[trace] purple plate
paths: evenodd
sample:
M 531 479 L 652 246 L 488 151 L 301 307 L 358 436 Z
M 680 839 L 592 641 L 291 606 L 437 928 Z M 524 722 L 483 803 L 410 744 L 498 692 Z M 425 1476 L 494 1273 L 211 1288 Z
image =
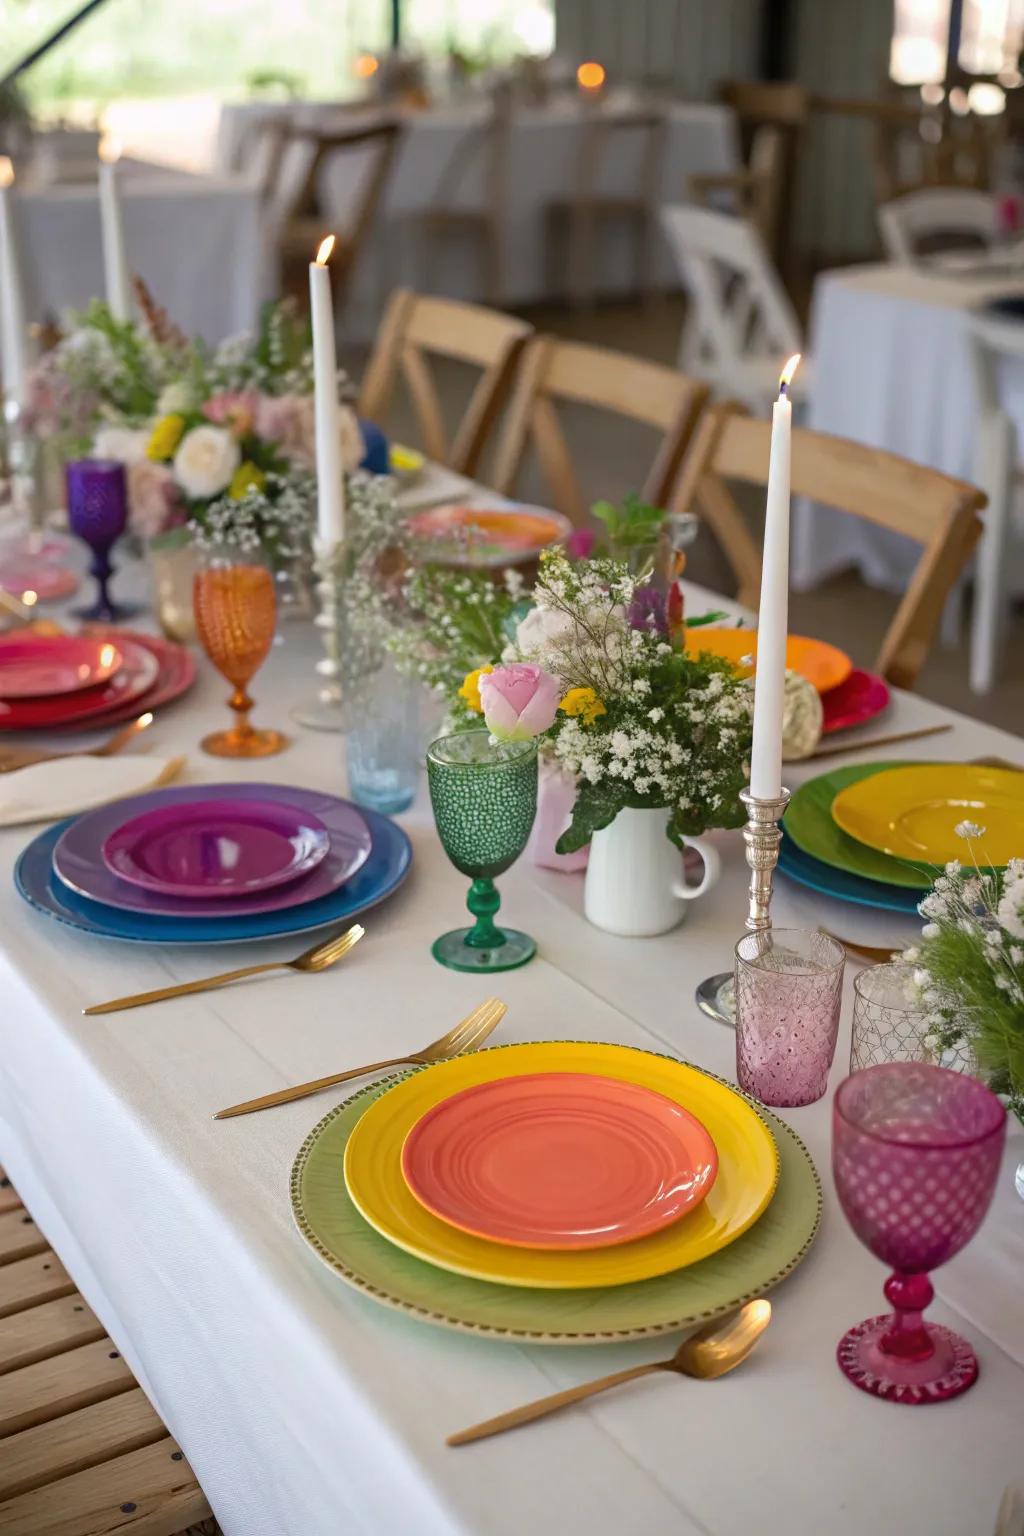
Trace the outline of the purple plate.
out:
M 153 892 L 183 898 L 222 898 L 255 894 L 293 881 L 316 867 L 328 854 L 329 836 L 322 822 L 307 812 L 272 801 L 239 802 L 232 799 L 215 799 L 188 805 L 165 806 L 127 821 L 105 841 L 100 852 L 107 868 L 127 882 Z
M 362 815 L 352 803 L 324 793 L 280 785 L 240 783 L 165 788 L 122 800 L 77 817 L 58 840 L 53 853 L 53 874 L 69 889 L 92 900 L 123 911 L 182 918 L 248 916 L 287 909 L 333 894 L 361 868 L 371 853 L 371 835 Z M 232 894 L 194 898 L 171 896 L 127 883 L 104 864 L 103 845 L 129 821 L 158 810 L 208 805 L 211 800 L 228 800 L 236 818 L 247 803 L 265 807 L 269 801 L 316 820 L 328 834 L 329 846 L 325 857 L 302 880 L 249 895 Z

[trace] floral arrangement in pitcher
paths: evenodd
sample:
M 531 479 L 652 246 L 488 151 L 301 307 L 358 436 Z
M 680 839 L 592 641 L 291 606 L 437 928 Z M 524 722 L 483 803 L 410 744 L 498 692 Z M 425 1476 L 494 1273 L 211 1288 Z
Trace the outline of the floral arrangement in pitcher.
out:
M 746 819 L 738 794 L 747 782 L 752 723 L 752 688 L 727 663 L 708 655 L 687 657 L 678 588 L 665 601 L 650 583 L 649 573 L 632 575 L 626 562 L 605 557 L 574 562 L 559 550 L 544 552 L 537 584 L 527 597 L 513 572 L 500 585 L 470 573 L 416 572 L 407 588 L 406 599 L 422 621 L 393 638 L 392 649 L 448 700 L 455 725 L 479 724 L 480 716 L 499 740 L 539 736 L 544 752 L 577 778 L 572 824 L 557 843 L 560 854 L 580 849 L 624 807 L 670 809 L 668 832 L 674 842 L 712 827 L 738 827 Z
M 915 980 L 931 1013 L 936 1048 L 941 1051 L 967 1045 L 994 1089 L 1007 1095 L 1011 1108 L 1024 1122 L 1024 857 L 1011 859 L 1004 870 L 986 869 L 978 864 L 973 845 L 983 846 L 984 828 L 965 820 L 955 829 L 970 848 L 972 863 L 965 868 L 958 860 L 948 863 L 918 908 L 925 921 L 919 944 L 904 952 L 904 958 L 916 966 Z
M 229 338 L 213 349 L 184 337 L 136 279 L 141 323 L 116 321 L 104 303 L 95 300 L 83 314 L 71 317 L 68 331 L 30 374 L 27 406 L 29 426 L 41 441 L 52 441 L 65 458 L 87 454 L 122 461 L 127 469 L 131 531 L 148 540 L 190 524 L 202 539 L 214 540 L 225 523 L 235 523 L 234 504 L 244 503 L 246 523 L 263 547 L 285 561 L 308 547 L 313 511 L 315 424 L 311 351 L 308 330 L 289 301 L 265 306 L 258 332 Z M 347 406 L 338 413 L 345 469 L 355 470 L 364 452 L 356 415 Z

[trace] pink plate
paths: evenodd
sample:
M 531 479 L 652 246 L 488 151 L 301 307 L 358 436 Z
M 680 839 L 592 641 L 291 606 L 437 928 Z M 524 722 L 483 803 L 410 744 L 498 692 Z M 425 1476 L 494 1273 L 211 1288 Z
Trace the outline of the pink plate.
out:
M 425 1114 L 408 1134 L 402 1149 L 402 1175 L 415 1198 L 437 1217 L 464 1231 L 511 1246 L 566 1250 L 603 1247 L 627 1242 L 661 1229 L 697 1205 L 709 1191 L 717 1174 L 716 1146 L 702 1124 L 669 1098 L 645 1087 L 597 1075 L 567 1072 L 531 1074 L 483 1083 L 450 1096 Z
M 25 593 L 34 592 L 38 602 L 56 601 L 69 596 L 77 590 L 80 584 L 80 578 L 78 572 L 42 559 L 34 560 L 27 556 L 16 556 L 0 565 L 0 589 L 24 600 Z
M 112 641 L 59 635 L 17 634 L 0 640 L 0 699 L 42 699 L 72 694 L 103 684 L 118 671 L 122 662 L 121 652 Z
M 152 686 L 141 700 L 115 702 L 89 722 L 89 729 L 100 729 L 132 720 L 143 710 L 154 711 L 178 698 L 192 686 L 195 680 L 197 668 L 195 654 L 183 645 L 166 639 L 112 625 L 89 623 L 83 631 L 91 636 L 109 637 L 119 644 L 129 642 L 149 652 L 158 664 L 158 674 Z
M 879 676 L 860 669 L 854 669 L 844 682 L 821 695 L 824 712 L 823 733 L 828 733 L 858 726 L 875 717 L 888 707 L 890 700 L 890 691 L 884 679 Z
M 40 698 L 0 699 L 0 731 L 42 729 L 63 725 L 81 730 L 109 723 L 109 712 L 114 706 L 141 699 L 156 682 L 160 669 L 156 656 L 147 648 L 120 634 L 110 642 L 121 655 L 122 664 L 117 672 L 102 684 L 83 689 L 76 693 Z M 0 663 L 3 649 L 10 641 L 2 640 L 0 644 Z M 138 713 L 147 705 L 141 705 L 133 712 Z

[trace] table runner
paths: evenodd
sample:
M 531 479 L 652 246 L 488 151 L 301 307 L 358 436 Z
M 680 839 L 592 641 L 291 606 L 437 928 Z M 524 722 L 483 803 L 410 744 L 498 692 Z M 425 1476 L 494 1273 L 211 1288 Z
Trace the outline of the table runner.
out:
M 440 852 L 423 797 L 404 818 L 417 858 L 409 885 L 367 923 L 368 937 L 341 968 L 317 978 L 282 977 L 143 1010 L 83 1020 L 85 1003 L 222 968 L 234 950 L 158 951 L 88 941 L 20 906 L 9 879 L 25 830 L 0 833 L 0 1158 L 187 1454 L 228 1536 L 330 1536 L 342 1532 L 520 1536 L 522 1532 L 759 1535 L 887 1530 L 988 1536 L 1003 1486 L 1017 1471 L 1024 1374 L 1015 1314 L 1024 1243 L 1020 1209 L 1001 1197 L 976 1243 L 936 1277 L 935 1319 L 964 1329 L 979 1353 L 983 1378 L 975 1391 L 934 1411 L 897 1412 L 851 1389 L 833 1364 L 835 1343 L 848 1324 L 881 1308 L 882 1267 L 858 1244 L 838 1211 L 828 1172 L 829 1101 L 784 1114 L 815 1156 L 827 1190 L 822 1233 L 807 1260 L 774 1295 L 775 1319 L 758 1352 L 732 1380 L 711 1386 L 659 1378 L 537 1427 L 457 1452 L 443 1447 L 443 1434 L 539 1394 L 665 1352 L 664 1341 L 575 1351 L 508 1346 L 440 1331 L 376 1307 L 325 1272 L 292 1229 L 286 1190 L 291 1161 L 306 1132 L 344 1090 L 255 1117 L 214 1124 L 212 1110 L 250 1094 L 427 1042 L 494 988 L 511 1006 L 501 1040 L 583 1035 L 673 1051 L 732 1077 L 733 1036 L 695 1011 L 692 988 L 712 965 L 724 964 L 743 919 L 745 871 L 739 837 L 717 833 L 727 866 L 721 883 L 674 933 L 645 941 L 614 940 L 581 919 L 581 880 L 520 864 L 501 880 L 505 913 L 541 936 L 541 958 L 522 971 L 481 981 L 436 967 L 428 942 L 463 909 L 464 883 Z M 192 779 L 251 778 L 344 790 L 341 741 L 304 732 L 281 758 L 227 766 L 201 757 L 195 743 L 223 711 L 223 685 L 204 668 L 195 694 L 160 716 L 150 734 L 160 754 L 189 749 Z M 286 638 L 256 682 L 257 721 L 286 726 L 288 704 L 311 682 L 315 639 L 304 626 L 286 626 Z M 1023 755 L 1020 741 L 902 695 L 880 731 L 949 717 L 956 732 L 920 743 L 922 756 Z M 849 938 L 848 913 L 780 884 L 776 921 L 827 921 Z M 865 912 L 861 937 L 877 944 L 893 935 L 886 919 Z M 839 1081 L 848 1036 L 849 1000 L 832 1082 Z

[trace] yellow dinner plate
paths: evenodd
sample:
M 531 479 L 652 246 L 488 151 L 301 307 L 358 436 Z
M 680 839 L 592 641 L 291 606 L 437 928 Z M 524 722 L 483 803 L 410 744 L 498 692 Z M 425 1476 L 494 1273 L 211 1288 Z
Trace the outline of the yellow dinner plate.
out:
M 844 652 L 826 642 L 803 636 L 791 635 L 787 638 L 786 666 L 805 677 L 820 694 L 842 684 L 852 672 L 852 662 Z M 709 653 L 734 663 L 744 675 L 751 675 L 753 668 L 749 665 L 742 665 L 744 658 L 756 656 L 757 631 L 748 629 L 704 627 L 699 625 L 686 631 L 686 655 L 695 657 L 702 653 Z
M 1024 850 L 1024 774 L 974 765 L 952 764 L 919 764 L 890 770 L 865 778 L 841 791 L 831 803 L 834 823 L 859 842 L 898 858 L 938 865 L 955 858 L 969 859 L 972 851 L 980 866 L 1002 866 Z M 954 829 L 965 820 L 984 829 L 982 836 L 972 840 L 971 850 Z
M 758 1219 L 772 1198 L 778 1178 L 778 1154 L 772 1134 L 751 1103 L 726 1084 L 692 1066 L 623 1046 L 577 1042 L 543 1042 L 492 1048 L 426 1068 L 404 1080 L 371 1104 L 348 1140 L 344 1162 L 345 1182 L 355 1206 L 379 1233 L 404 1250 L 443 1269 L 482 1280 L 534 1288 L 561 1289 L 619 1285 L 668 1273 L 699 1261 L 732 1243 Z M 610 1248 L 571 1252 L 514 1248 L 468 1234 L 435 1217 L 418 1203 L 402 1178 L 401 1148 L 412 1127 L 435 1105 L 470 1086 L 510 1076 L 553 1071 L 595 1073 L 654 1089 L 686 1108 L 705 1126 L 715 1143 L 720 1165 L 712 1190 L 698 1208 L 656 1234 Z

